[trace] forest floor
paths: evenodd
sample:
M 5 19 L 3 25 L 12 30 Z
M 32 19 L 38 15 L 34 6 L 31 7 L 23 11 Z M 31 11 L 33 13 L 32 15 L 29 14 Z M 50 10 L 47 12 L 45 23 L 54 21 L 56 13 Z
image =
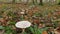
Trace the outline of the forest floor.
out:
M 32 22 L 32 23 L 36 23 L 37 25 L 38 23 L 41 24 L 40 21 L 42 21 L 43 20 L 43 22 L 45 21 L 45 22 L 51 23 L 51 21 L 49 20 L 51 17 L 53 17 L 53 20 L 57 20 L 60 19 L 60 17 L 57 16 L 60 16 L 60 5 L 43 5 L 42 7 L 41 5 L 26 5 L 26 4 L 0 4 L 0 22 L 1 24 L 0 25 L 2 25 L 2 26 L 6 26 L 7 29 L 6 29 L 6 33 L 8 31 L 11 32 L 8 27 L 12 25 L 12 28 L 10 28 L 14 30 L 15 29 L 16 30 L 15 23 L 14 22 L 20 21 L 21 19 L 20 18 L 21 17 L 21 14 L 20 13 L 21 11 L 25 11 L 26 10 L 26 12 L 25 12 L 26 14 L 24 15 L 24 20 L 29 20 L 30 22 Z M 38 18 L 41 18 L 40 21 L 39 20 Z M 42 25 L 45 24 L 46 25 L 44 22 Z M 40 14 L 42 14 L 42 17 L 41 16 Z M 37 19 L 36 19 L 36 16 L 37 16 Z M 33 18 L 34 15 L 35 17 Z M 28 13 L 27 11 L 29 11 Z M 57 11 L 56 13 L 55 11 Z M 51 12 L 53 13 L 51 14 Z M 35 14 L 36 12 L 37 14 Z M 47 15 L 46 17 L 45 15 Z M 47 20 L 46 18 L 48 18 Z M 51 26 L 51 24 L 49 26 Z M 54 14 L 56 14 L 54 15 Z M 31 18 L 29 19 L 29 18 Z M 60 21 L 59 22 L 60 23 Z M 4 32 L 4 30 L 3 31 Z M 47 13 L 47 14 L 46 13 Z M 16 18 L 16 19 L 15 19 Z M 23 18 L 22 18 L 23 19 Z M 55 22 L 54 22 L 55 23 Z M 13 24 L 13 25 L 12 24 Z M 52 26 L 53 27 L 53 26 Z M 57 28 L 57 27 L 56 27 Z M 1 32 L 1 31 L 0 31 Z M 1 33 L 0 34 L 1 34 Z

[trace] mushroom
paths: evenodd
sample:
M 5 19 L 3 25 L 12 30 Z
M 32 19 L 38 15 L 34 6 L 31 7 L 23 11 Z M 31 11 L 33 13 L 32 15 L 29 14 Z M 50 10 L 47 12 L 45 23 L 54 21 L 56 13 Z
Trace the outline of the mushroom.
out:
M 22 11 L 21 13 L 22 15 L 26 13 Z
M 20 11 L 22 19 L 23 20 L 25 12 L 22 11 L 21 13 Z
M 22 30 L 22 34 L 23 34 L 24 31 L 25 33 L 25 29 L 31 26 L 31 23 L 28 21 L 20 21 L 18 22 L 14 25 L 18 28 L 21 28 Z

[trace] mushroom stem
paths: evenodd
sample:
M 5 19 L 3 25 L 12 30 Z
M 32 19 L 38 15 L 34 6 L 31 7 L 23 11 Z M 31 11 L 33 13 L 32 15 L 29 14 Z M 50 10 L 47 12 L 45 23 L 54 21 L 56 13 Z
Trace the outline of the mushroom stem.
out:
M 25 28 L 22 29 L 22 34 L 24 34 L 25 30 Z
M 24 16 L 23 14 L 22 17 L 22 21 L 24 17 Z

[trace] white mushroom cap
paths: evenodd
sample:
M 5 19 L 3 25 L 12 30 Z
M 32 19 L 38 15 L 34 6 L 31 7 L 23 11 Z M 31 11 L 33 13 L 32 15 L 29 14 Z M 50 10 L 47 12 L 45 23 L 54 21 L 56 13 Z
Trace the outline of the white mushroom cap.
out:
M 21 12 L 21 14 L 25 14 L 25 12 Z
M 31 23 L 28 21 L 20 21 L 18 22 L 14 25 L 18 28 L 25 28 L 30 27 Z

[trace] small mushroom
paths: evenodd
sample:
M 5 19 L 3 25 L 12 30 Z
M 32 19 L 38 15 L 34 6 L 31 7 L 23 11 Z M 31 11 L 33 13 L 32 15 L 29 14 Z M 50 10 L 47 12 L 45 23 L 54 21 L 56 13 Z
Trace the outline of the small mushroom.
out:
M 22 15 L 26 13 L 22 11 L 21 13 Z
M 31 26 L 31 23 L 28 21 L 20 21 L 18 22 L 14 25 L 18 28 L 21 28 L 22 30 L 22 34 L 23 34 L 24 31 L 25 33 L 25 28 L 27 28 Z
M 20 11 L 22 19 L 24 18 L 24 14 L 26 13 L 22 11 L 21 13 Z

